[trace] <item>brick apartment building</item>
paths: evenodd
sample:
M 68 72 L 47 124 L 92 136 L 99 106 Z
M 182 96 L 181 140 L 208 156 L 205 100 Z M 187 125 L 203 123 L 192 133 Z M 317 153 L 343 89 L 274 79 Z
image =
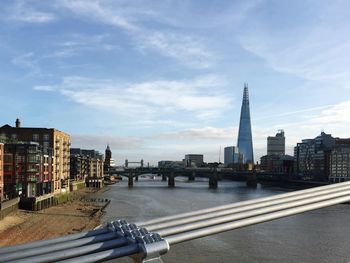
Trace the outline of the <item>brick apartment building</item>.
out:
M 26 127 L 22 127 L 19 120 L 17 118 L 15 128 L 7 124 L 1 127 L 0 128 L 0 136 L 8 138 L 12 141 L 25 142 L 35 142 L 42 146 L 45 151 L 50 148 L 53 149 L 53 170 L 52 168 L 53 176 L 53 189 L 54 193 L 59 193 L 62 189 L 69 190 L 70 166 L 70 146 L 71 144 L 69 135 L 63 132 L 53 128 L 44 128 Z
M 103 170 L 104 164 L 103 159 L 103 155 L 97 151 L 93 150 L 89 150 L 77 148 L 71 148 L 71 153 L 70 151 L 71 157 L 71 180 L 85 180 L 88 178 L 103 178 Z
M 4 149 L 4 194 L 7 198 L 11 199 L 19 196 L 27 198 L 36 197 L 51 193 L 53 193 L 54 184 L 52 171 L 53 169 L 53 164 L 52 149 L 45 149 L 37 143 L 6 143 Z

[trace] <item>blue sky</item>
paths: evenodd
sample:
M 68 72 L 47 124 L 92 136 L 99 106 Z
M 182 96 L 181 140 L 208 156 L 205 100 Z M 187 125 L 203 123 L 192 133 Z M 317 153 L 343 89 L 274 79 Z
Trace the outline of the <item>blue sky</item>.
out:
M 152 164 L 161 159 L 181 160 L 186 153 L 203 153 L 206 161 L 218 161 L 220 146 L 236 145 L 243 84 L 248 81 L 250 96 L 255 159 L 266 153 L 266 137 L 284 128 L 286 136 L 287 153 L 292 153 L 292 147 L 303 138 L 316 137 L 322 130 L 339 137 L 350 137 L 350 70 L 349 1 L 304 1 L 196 1 L 90 0 L 15 1 L 5 0 L 0 2 L 0 76 L 1 105 L 0 118 L 3 123 L 13 124 L 17 117 L 21 118 L 23 126 L 54 127 L 71 134 L 73 146 L 103 150 L 108 142 L 119 165 L 126 159 L 133 160 L 143 159 Z

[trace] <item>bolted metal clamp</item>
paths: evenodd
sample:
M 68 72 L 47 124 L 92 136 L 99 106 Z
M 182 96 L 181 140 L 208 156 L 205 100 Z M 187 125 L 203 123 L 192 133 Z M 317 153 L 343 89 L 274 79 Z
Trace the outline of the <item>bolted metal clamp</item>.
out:
M 168 242 L 159 235 L 160 234 L 154 233 L 150 233 L 144 236 L 142 236 L 136 237 L 136 241 L 139 243 L 142 252 L 140 254 L 142 261 L 138 261 L 141 262 L 157 263 L 161 263 L 163 262 L 161 258 L 162 255 L 168 252 L 170 248 Z
M 111 231 L 116 232 L 119 236 L 127 239 L 130 244 L 138 244 L 140 248 L 140 252 L 136 255 L 133 255 L 132 257 L 135 263 L 162 263 L 161 255 L 162 255 L 168 252 L 170 248 L 168 242 L 159 235 L 160 234 L 150 232 L 145 228 L 139 227 L 135 224 L 130 224 L 125 220 L 117 220 L 107 224 L 107 228 Z

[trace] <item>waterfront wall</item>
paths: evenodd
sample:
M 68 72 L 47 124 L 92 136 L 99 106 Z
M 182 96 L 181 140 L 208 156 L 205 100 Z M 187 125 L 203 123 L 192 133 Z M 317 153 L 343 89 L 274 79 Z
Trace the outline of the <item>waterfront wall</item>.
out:
M 17 211 L 19 207 L 19 203 L 20 199 L 18 198 L 14 198 L 16 199 L 11 199 L 11 200 L 0 203 L 0 220 L 1 220 L 5 217 L 12 212 Z

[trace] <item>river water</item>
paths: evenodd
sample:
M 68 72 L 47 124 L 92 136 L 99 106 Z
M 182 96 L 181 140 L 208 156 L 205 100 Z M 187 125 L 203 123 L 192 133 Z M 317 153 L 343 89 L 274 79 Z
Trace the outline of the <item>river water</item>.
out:
M 184 262 L 211 262 L 222 263 L 233 262 L 237 263 L 268 262 L 316 262 L 320 263 L 345 262 L 350 262 L 350 205 L 343 204 L 335 206 L 239 229 L 175 245 L 171 247 L 169 252 L 162 257 L 165 263 Z M 102 221 L 106 222 L 120 218 L 125 219 L 129 222 L 142 221 L 159 217 L 211 207 L 260 197 L 284 193 L 285 189 L 268 186 L 260 186 L 256 189 L 247 188 L 243 182 L 221 181 L 217 190 L 208 189 L 208 181 L 203 178 L 196 178 L 196 182 L 188 182 L 186 178 L 176 178 L 176 187 L 172 189 L 167 187 L 167 182 L 163 182 L 158 178 L 154 180 L 147 178 L 142 178 L 134 183 L 134 187 L 129 190 L 126 179 L 115 185 L 108 186 L 102 197 L 112 199 L 111 203 L 107 208 Z M 128 260 L 117 261 L 120 262 L 133 262 Z

